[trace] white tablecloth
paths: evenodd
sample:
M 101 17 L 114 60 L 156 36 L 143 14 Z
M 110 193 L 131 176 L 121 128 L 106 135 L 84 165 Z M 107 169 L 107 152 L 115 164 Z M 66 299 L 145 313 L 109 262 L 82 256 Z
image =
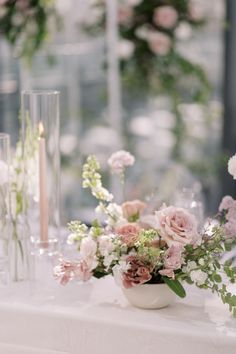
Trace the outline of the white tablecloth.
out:
M 187 298 L 183 300 L 177 300 L 175 304 L 167 308 L 159 310 L 141 310 L 130 306 L 124 297 L 121 291 L 114 283 L 112 278 L 107 277 L 106 279 L 94 280 L 86 284 L 71 283 L 66 287 L 56 287 L 54 299 L 47 299 L 29 297 L 27 284 L 16 284 L 7 295 L 1 295 L 0 302 L 0 354 L 141 354 L 186 354 L 236 354 L 236 319 L 232 318 L 225 306 L 221 305 L 220 301 L 209 293 L 190 287 Z

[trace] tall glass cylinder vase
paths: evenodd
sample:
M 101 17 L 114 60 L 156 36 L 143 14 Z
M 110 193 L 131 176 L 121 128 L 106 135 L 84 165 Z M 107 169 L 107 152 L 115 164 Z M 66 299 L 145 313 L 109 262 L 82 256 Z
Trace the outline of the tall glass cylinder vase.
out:
M 22 127 L 23 154 L 24 168 L 24 201 L 27 218 L 29 226 L 30 238 L 30 251 L 33 270 L 31 274 L 33 278 L 38 276 L 42 268 L 41 262 L 45 262 L 45 258 L 53 256 L 57 253 L 59 241 L 59 228 L 60 224 L 59 211 L 60 169 L 59 144 L 59 92 L 55 91 L 23 91 L 21 99 Z M 45 279 L 47 275 L 44 271 Z M 48 259 L 45 263 L 49 264 Z M 48 274 L 52 271 L 49 269 Z
M 2 293 L 2 288 L 6 288 L 9 282 L 9 254 L 10 224 L 10 199 L 9 190 L 10 192 L 9 184 L 9 180 L 10 146 L 10 140 L 9 135 L 0 132 L 0 288 Z

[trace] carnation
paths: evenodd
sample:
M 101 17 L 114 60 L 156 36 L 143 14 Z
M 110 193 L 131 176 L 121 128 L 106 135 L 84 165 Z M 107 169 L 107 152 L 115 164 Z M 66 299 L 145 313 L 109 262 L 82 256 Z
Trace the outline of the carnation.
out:
M 132 155 L 128 152 L 124 150 L 120 150 L 112 154 L 108 160 L 108 165 L 110 166 L 112 173 L 117 174 L 121 174 L 127 166 L 131 166 L 134 164 L 135 160 L 134 156 Z

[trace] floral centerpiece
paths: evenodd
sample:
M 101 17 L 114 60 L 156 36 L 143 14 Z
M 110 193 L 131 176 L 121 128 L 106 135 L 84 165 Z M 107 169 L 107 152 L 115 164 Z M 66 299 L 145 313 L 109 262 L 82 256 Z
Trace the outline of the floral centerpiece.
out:
M 204 228 L 200 229 L 196 218 L 187 210 L 179 207 L 163 205 L 161 208 L 150 213 L 145 213 L 147 205 L 139 200 L 125 201 L 122 205 L 118 205 L 113 201 L 114 197 L 102 184 L 99 164 L 95 156 L 89 156 L 83 167 L 83 187 L 91 190 L 92 194 L 99 202 L 96 212 L 105 214 L 105 221 L 103 225 L 95 219 L 90 227 L 79 221 L 73 221 L 68 225 L 71 232 L 68 238 L 68 243 L 75 243 L 78 248 L 80 258 L 78 262 L 73 262 L 61 258 L 60 264 L 54 268 L 55 275 L 63 285 L 73 279 L 86 281 L 93 276 L 99 278 L 111 274 L 122 288 L 129 289 L 142 286 L 142 284 L 165 284 L 175 293 L 182 298 L 186 296 L 183 283 L 193 284 L 202 289 L 208 289 L 218 294 L 224 303 L 228 304 L 230 310 L 236 317 L 236 296 L 229 292 L 225 283 L 226 279 L 233 283 L 236 279 L 236 268 L 232 264 L 232 258 L 221 263 L 221 255 L 225 252 L 230 251 L 236 243 L 236 201 L 228 196 L 224 197 L 219 207 L 219 211 L 215 218 L 208 221 Z M 108 163 L 112 172 L 120 175 L 122 184 L 124 182 L 125 168 L 134 164 L 134 157 L 127 151 L 118 151 L 109 158 Z M 229 162 L 229 172 L 236 176 L 235 158 Z

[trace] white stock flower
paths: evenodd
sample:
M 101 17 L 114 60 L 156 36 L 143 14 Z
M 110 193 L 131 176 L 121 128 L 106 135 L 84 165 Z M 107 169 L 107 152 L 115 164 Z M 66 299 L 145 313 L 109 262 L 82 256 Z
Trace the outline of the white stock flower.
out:
M 100 236 L 99 241 L 99 250 L 102 256 L 106 256 L 113 252 L 113 251 L 115 247 L 112 241 L 112 240 L 114 237 L 114 235 L 112 234 L 110 235 L 106 235 Z
M 97 249 L 97 244 L 93 239 L 89 237 L 86 237 L 82 239 L 80 247 L 80 255 L 81 255 L 83 259 L 87 260 L 89 257 L 90 259 L 93 258 L 95 256 Z
M 230 173 L 233 177 L 233 179 L 236 179 L 236 154 L 230 158 L 228 162 L 228 169 L 229 175 Z
M 0 160 L 0 186 L 1 186 L 7 183 L 8 181 L 9 173 L 8 169 L 8 165 L 2 160 Z
M 117 260 L 117 255 L 113 253 L 112 254 L 106 255 L 104 258 L 103 262 L 106 268 L 108 269 L 114 260 Z
M 134 50 L 135 47 L 133 42 L 132 41 L 123 39 L 118 42 L 117 53 L 119 57 L 120 58 L 126 60 L 130 58 L 133 54 Z
M 204 272 L 199 269 L 197 270 L 192 270 L 190 274 L 190 277 L 193 282 L 200 286 L 204 284 L 207 279 L 208 275 Z

